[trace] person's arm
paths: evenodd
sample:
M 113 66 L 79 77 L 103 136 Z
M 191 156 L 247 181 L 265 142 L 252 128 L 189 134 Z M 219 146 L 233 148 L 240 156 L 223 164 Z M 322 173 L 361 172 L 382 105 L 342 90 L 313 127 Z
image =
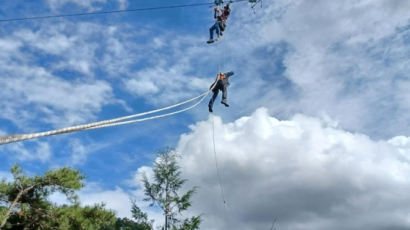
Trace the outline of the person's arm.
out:
M 216 20 L 217 16 L 220 16 L 218 14 L 220 10 L 218 7 L 216 7 L 214 13 L 214 17 Z
M 233 71 L 232 71 L 225 73 L 226 77 L 230 77 L 235 74 L 234 73 Z

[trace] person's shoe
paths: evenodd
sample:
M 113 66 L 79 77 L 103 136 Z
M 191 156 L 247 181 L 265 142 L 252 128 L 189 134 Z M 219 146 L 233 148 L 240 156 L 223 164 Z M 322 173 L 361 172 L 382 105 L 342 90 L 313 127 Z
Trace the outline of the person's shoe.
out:
M 214 42 L 214 41 L 215 40 L 211 39 L 206 42 L 209 44 L 210 44 Z
M 208 106 L 209 110 L 209 112 L 211 112 L 212 114 L 213 110 L 211 106 Z
M 222 36 L 218 36 L 216 40 L 217 41 L 221 40 L 222 38 Z
M 221 104 L 223 104 L 227 107 L 229 107 L 229 103 L 228 105 L 226 101 L 221 101 Z

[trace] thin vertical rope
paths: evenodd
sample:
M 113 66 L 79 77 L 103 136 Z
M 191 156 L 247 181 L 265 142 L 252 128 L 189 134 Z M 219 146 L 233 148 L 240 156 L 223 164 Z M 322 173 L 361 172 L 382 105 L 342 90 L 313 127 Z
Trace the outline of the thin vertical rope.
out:
M 226 202 L 224 194 L 224 190 L 222 185 L 222 181 L 219 170 L 217 155 L 216 151 L 215 136 L 214 117 L 212 114 L 212 134 L 213 146 L 214 154 L 215 164 L 218 180 L 219 185 L 220 189 L 221 197 L 223 201 L 224 205 L 226 205 Z
M 272 225 L 270 230 L 272 230 L 277 229 L 273 227 L 275 227 L 275 224 L 277 220 L 277 219 L 276 217 L 273 221 Z
M 222 55 L 217 55 L 219 56 L 218 61 L 218 73 L 217 73 L 218 75 L 221 71 L 221 57 L 223 61 L 223 59 Z M 216 50 L 219 50 L 219 46 L 222 46 L 219 44 L 217 44 L 216 48 L 218 49 Z M 218 43 L 222 42 L 220 41 L 218 41 Z

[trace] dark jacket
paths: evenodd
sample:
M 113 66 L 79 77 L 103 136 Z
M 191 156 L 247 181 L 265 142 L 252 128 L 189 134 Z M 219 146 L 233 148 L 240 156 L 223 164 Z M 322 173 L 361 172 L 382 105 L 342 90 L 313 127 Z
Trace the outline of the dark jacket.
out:
M 221 85 L 225 87 L 229 85 L 229 78 L 234 75 L 234 72 L 232 71 L 226 73 L 224 73 L 225 77 L 226 78 L 222 79 L 216 79 L 215 83 L 213 83 L 210 87 L 210 89 L 213 88 L 214 84 L 217 84 L 216 88 L 219 88 L 218 84 L 219 85 Z M 217 78 L 220 76 L 218 74 Z
M 231 71 L 223 74 L 225 74 L 225 79 L 221 79 L 223 85 L 229 85 L 229 78 L 235 74 L 233 73 L 235 72 Z

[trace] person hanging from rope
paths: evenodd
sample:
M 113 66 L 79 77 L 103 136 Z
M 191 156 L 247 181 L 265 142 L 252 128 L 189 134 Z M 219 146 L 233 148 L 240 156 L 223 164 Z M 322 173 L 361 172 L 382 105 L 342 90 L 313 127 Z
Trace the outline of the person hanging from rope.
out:
M 212 89 L 213 94 L 208 104 L 209 112 L 213 112 L 213 105 L 215 100 L 218 95 L 219 91 L 222 91 L 222 99 L 221 103 L 225 105 L 227 107 L 229 107 L 229 104 L 227 102 L 227 88 L 229 85 L 229 77 L 230 77 L 235 74 L 232 70 L 231 72 L 223 73 L 219 72 L 214 83 L 210 86 L 210 89 Z
M 230 14 L 231 10 L 229 6 L 230 3 L 229 3 L 225 6 L 224 7 L 224 11 L 223 9 L 221 17 L 222 19 L 222 23 L 220 25 L 220 36 L 222 36 L 224 31 L 225 31 L 226 27 L 226 22 Z
M 226 21 L 228 18 L 230 14 L 231 9 L 230 11 L 229 2 L 224 8 L 223 10 L 219 9 L 219 7 L 217 6 L 214 11 L 214 19 L 216 20 L 214 25 L 209 29 L 210 33 L 210 39 L 206 42 L 209 44 L 214 42 L 220 40 L 222 35 L 226 28 Z M 213 39 L 214 35 L 214 33 L 215 31 L 217 35 L 217 39 L 215 40 Z
M 214 42 L 215 40 L 213 39 L 214 35 L 214 32 L 216 32 L 217 36 L 216 40 L 217 42 L 220 38 L 221 37 L 220 32 L 220 26 L 222 22 L 221 11 L 218 6 L 214 10 L 214 16 L 215 22 L 213 26 L 209 29 L 210 35 L 210 39 L 206 42 L 209 44 Z

